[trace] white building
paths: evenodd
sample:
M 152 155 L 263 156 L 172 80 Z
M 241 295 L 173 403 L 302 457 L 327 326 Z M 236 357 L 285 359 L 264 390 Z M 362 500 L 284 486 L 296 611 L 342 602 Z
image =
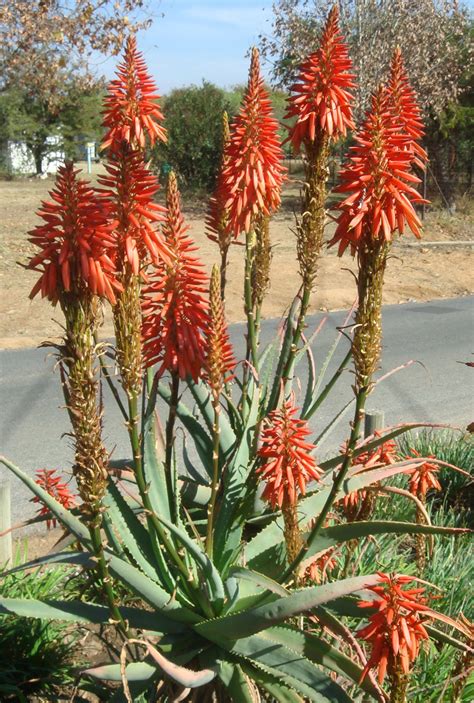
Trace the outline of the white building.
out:
M 35 162 L 32 151 L 30 150 L 25 142 L 9 140 L 6 145 L 6 159 L 8 171 L 16 175 L 32 175 L 36 174 Z M 51 136 L 46 139 L 48 147 L 48 153 L 42 160 L 41 171 L 45 174 L 56 174 L 59 167 L 64 163 L 65 157 L 64 151 L 60 147 L 60 136 Z

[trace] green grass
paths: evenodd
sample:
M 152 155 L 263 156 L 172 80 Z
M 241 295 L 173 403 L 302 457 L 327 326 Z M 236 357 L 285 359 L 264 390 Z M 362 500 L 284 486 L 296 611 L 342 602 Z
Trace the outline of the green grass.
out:
M 415 563 L 414 538 L 409 536 L 396 537 L 389 535 L 362 543 L 352 554 L 351 563 L 357 570 L 357 574 L 368 574 L 378 570 L 388 573 L 397 572 L 420 577 L 439 588 L 426 589 L 435 599 L 431 604 L 434 609 L 455 619 L 462 613 L 472 621 L 474 614 L 473 585 L 474 579 L 474 555 L 471 536 L 434 536 L 432 557 L 428 558 L 425 572 L 420 574 Z M 466 682 L 459 698 L 453 698 L 452 677 L 459 672 L 460 651 L 448 645 L 441 645 L 430 642 L 428 647 L 423 649 L 414 667 L 407 699 L 410 703 L 471 703 L 473 699 L 474 679 Z M 371 519 L 415 521 L 415 506 L 408 500 L 396 494 L 386 498 L 380 498 L 377 502 L 374 514 Z M 468 511 L 455 509 L 444 501 L 435 505 L 428 502 L 428 511 L 434 524 L 446 526 L 465 527 L 469 518 Z M 451 471 L 446 478 L 448 494 L 454 495 L 453 487 L 449 485 L 449 478 L 455 475 Z M 444 625 L 437 622 L 436 629 L 447 630 Z M 403 485 L 403 476 L 397 483 Z
M 0 615 L 0 640 L 1 644 L 0 667 L 0 700 L 24 702 L 36 696 L 49 700 L 59 700 L 58 691 L 74 683 L 76 665 L 80 662 L 75 661 L 77 635 L 72 635 L 70 626 L 56 621 L 51 622 L 33 618 L 22 618 L 11 615 Z M 18 598 L 50 599 L 55 597 L 64 598 L 67 588 L 65 571 L 60 568 L 49 568 L 27 574 L 21 572 L 0 578 L 0 593 L 3 597 Z M 20 555 L 17 555 L 16 563 L 20 563 Z
M 474 528 L 474 435 L 448 430 L 424 430 L 416 434 L 409 433 L 402 435 L 399 441 L 399 446 L 401 454 L 408 454 L 410 448 L 414 448 L 423 456 L 433 455 L 438 459 L 451 464 L 469 473 L 471 479 L 450 468 L 444 468 L 439 471 L 439 478 L 442 489 L 441 495 L 432 492 L 428 495 L 434 510 L 438 509 L 443 505 L 452 507 L 456 511 L 466 512 L 466 524 Z

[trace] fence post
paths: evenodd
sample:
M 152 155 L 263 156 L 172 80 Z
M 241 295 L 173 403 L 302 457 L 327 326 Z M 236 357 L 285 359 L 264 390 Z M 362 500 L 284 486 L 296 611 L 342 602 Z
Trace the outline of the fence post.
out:
M 375 430 L 381 430 L 385 425 L 384 411 L 368 411 L 365 415 L 365 419 L 364 434 L 366 438 L 374 434 Z
M 0 533 L 11 528 L 11 499 L 10 480 L 0 480 Z M 11 532 L 9 532 L 0 538 L 0 568 L 5 566 L 12 561 L 12 539 Z

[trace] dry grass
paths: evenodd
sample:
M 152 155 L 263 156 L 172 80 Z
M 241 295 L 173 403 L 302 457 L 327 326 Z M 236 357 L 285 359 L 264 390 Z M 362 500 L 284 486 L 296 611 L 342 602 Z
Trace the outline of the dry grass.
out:
M 25 263 L 33 252 L 25 233 L 37 223 L 35 211 L 52 186 L 52 180 L 27 179 L 0 182 L 0 287 L 2 294 L 0 304 L 0 347 L 33 346 L 60 333 L 60 315 L 45 302 L 38 299 L 29 302 L 28 295 L 36 279 L 36 274 L 21 268 L 17 262 Z M 384 293 L 384 303 L 397 303 L 409 300 L 425 300 L 463 295 L 474 291 L 473 268 L 474 255 L 470 249 L 446 248 L 439 250 L 423 247 L 406 249 L 402 243 L 395 245 L 387 274 Z M 280 316 L 291 301 L 299 286 L 292 221 L 292 210 L 298 208 L 298 182 L 293 182 L 285 189 L 282 209 L 273 220 L 271 228 L 273 253 L 271 289 L 264 307 L 264 316 L 269 317 Z M 322 258 L 317 288 L 312 301 L 312 311 L 346 308 L 352 304 L 355 294 L 354 278 L 348 269 L 355 269 L 350 257 L 338 258 L 333 250 L 328 250 Z M 448 241 L 465 240 L 472 237 L 472 206 L 462 202 L 462 207 L 453 218 L 441 210 L 429 213 L 425 222 L 426 241 Z M 201 257 L 209 270 L 218 257 L 217 247 L 206 238 L 204 228 L 205 199 L 184 200 L 185 214 L 199 248 Z M 227 302 L 227 312 L 230 321 L 243 320 L 242 289 L 243 271 L 242 248 L 235 245 L 231 250 Z M 106 317 L 104 333 L 108 337 L 111 333 L 110 320 Z M 329 224 L 328 235 L 333 227 Z

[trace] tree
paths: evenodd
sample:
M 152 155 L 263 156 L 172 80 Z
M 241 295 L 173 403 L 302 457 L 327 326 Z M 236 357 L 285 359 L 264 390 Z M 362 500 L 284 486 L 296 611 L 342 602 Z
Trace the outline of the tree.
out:
M 449 207 L 454 208 L 459 130 L 471 113 L 458 109 L 469 82 L 465 77 L 467 67 L 472 66 L 474 47 L 468 10 L 456 0 L 417 0 L 411 3 L 404 0 L 339 0 L 342 30 L 348 41 L 357 79 L 357 103 L 359 107 L 357 118 L 360 120 L 377 85 L 387 77 L 390 56 L 396 46 L 400 46 L 411 83 L 415 89 L 428 126 L 426 142 L 433 170 Z M 296 68 L 303 58 L 313 50 L 323 21 L 335 0 L 277 0 L 274 4 L 272 35 L 261 37 L 262 52 L 273 65 L 273 79 L 280 86 L 291 87 Z M 454 125 L 449 135 L 445 128 L 449 124 Z
M 158 159 L 169 163 L 188 187 L 198 188 L 203 187 L 208 189 L 212 187 L 219 164 L 222 147 L 222 114 L 228 107 L 224 91 L 211 83 L 203 81 L 202 86 L 190 86 L 173 90 L 165 99 L 163 109 L 168 136 L 168 144 L 161 144 L 156 148 L 155 153 Z
M 108 55 L 118 53 L 128 33 L 149 25 L 150 21 L 145 16 L 137 22 L 137 12 L 144 12 L 146 0 L 78 0 L 63 3 L 58 0 L 11 0 L 0 5 L 0 90 L 16 87 L 47 102 L 50 109 L 61 105 L 64 94 L 62 87 L 72 74 L 84 84 L 90 84 L 93 77 L 88 64 L 91 54 L 97 52 Z
M 451 101 L 456 101 L 460 93 L 460 79 L 467 60 L 472 59 L 473 46 L 466 53 L 469 25 L 468 12 L 455 0 L 418 0 L 414 3 L 403 0 L 339 0 L 342 30 L 348 41 L 358 80 L 358 101 L 365 110 L 371 94 L 387 73 L 390 55 L 398 44 L 401 48 L 407 70 L 425 115 L 438 115 Z M 287 87 L 291 85 L 296 68 L 303 58 L 312 51 L 323 21 L 335 0 L 278 0 L 274 4 L 273 30 L 271 36 L 261 36 L 262 52 L 273 64 L 273 77 L 277 84 Z
M 59 146 L 70 153 L 75 132 L 93 138 L 100 127 L 100 110 L 98 97 L 101 85 L 90 69 L 89 62 L 92 53 L 114 54 L 119 51 L 128 33 L 149 25 L 150 21 L 145 14 L 147 0 L 75 0 L 71 2 L 56 0 L 12 0 L 0 4 L 0 110 L 3 118 L 0 124 L 0 141 L 14 139 L 27 143 L 34 156 L 37 172 L 41 172 L 41 164 L 51 148 L 47 141 L 52 135 L 60 138 L 53 148 L 57 150 Z M 93 122 L 91 127 L 87 126 L 89 119 Z
M 12 87 L 0 93 L 0 142 L 17 141 L 25 143 L 33 156 L 37 174 L 41 173 L 46 160 L 51 152 L 56 152 L 60 149 L 64 150 L 69 157 L 75 157 L 78 137 L 84 140 L 99 140 L 102 134 L 101 119 L 101 105 L 104 85 L 100 82 L 86 89 L 79 84 L 72 82 L 64 88 L 61 109 L 53 110 L 44 99 L 32 97 L 25 89 Z M 56 137 L 54 143 L 50 143 L 49 137 Z

